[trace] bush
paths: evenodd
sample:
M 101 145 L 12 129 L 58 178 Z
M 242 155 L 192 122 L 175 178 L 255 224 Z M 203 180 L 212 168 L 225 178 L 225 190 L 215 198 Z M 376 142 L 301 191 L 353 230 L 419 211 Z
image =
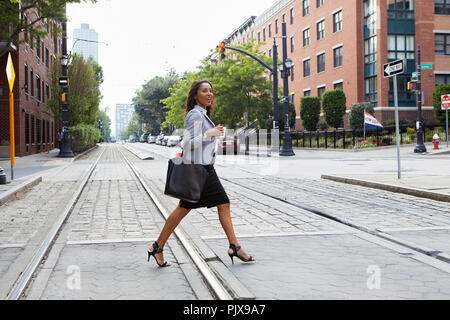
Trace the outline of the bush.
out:
M 364 125 L 364 111 L 366 111 L 371 114 L 373 115 L 374 114 L 374 110 L 373 105 L 369 102 L 363 102 L 361 103 L 354 103 L 352 104 L 350 113 L 349 117 L 349 121 L 351 129 L 355 130 L 359 129 L 363 129 Z
M 433 103 L 434 113 L 436 117 L 441 123 L 445 123 L 446 119 L 446 114 L 445 110 L 442 110 L 441 103 L 441 96 L 445 94 L 450 94 L 450 84 L 440 84 L 434 88 L 433 93 Z
M 2 140 L 0 144 L 0 146 L 9 146 L 10 144 L 11 143 L 7 140 Z
M 406 129 L 407 133 L 408 134 L 412 135 L 416 134 L 416 132 L 414 128 L 408 128 Z
M 399 120 L 399 125 L 402 126 L 407 126 L 414 123 L 406 119 L 402 118 L 400 119 Z M 391 119 L 393 120 L 388 120 L 385 125 L 388 126 L 396 126 L 395 119 Z
M 78 125 L 71 127 L 69 131 L 69 136 L 71 143 L 72 151 L 77 153 L 82 152 L 96 145 L 101 137 L 100 130 L 95 127 L 96 126 L 83 124 L 78 124 Z
M 311 96 L 301 97 L 300 106 L 300 114 L 304 128 L 308 131 L 316 131 L 317 126 L 320 116 L 320 101 L 318 97 Z
M 336 89 L 334 90 L 330 90 L 325 92 L 322 96 L 322 104 L 324 115 L 325 120 L 328 125 L 337 129 L 342 124 L 343 118 L 346 112 L 346 97 L 344 93 L 341 89 Z

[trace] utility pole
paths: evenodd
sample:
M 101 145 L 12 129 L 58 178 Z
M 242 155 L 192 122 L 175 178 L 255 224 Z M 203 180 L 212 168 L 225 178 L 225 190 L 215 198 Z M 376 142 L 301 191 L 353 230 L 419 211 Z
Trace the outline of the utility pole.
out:
M 68 78 L 68 67 L 67 44 L 67 27 L 66 22 L 62 22 L 62 29 L 63 32 L 62 37 L 62 55 L 61 59 L 62 71 L 62 79 L 66 81 L 62 84 L 62 88 L 63 92 L 62 97 L 62 122 L 63 126 L 62 130 L 63 136 L 62 143 L 58 157 L 65 158 L 70 158 L 74 157 L 72 152 L 68 134 L 69 128 L 68 102 L 68 87 L 69 83 Z M 61 79 L 60 82 L 61 85 Z
M 417 144 L 414 150 L 415 153 L 423 153 L 427 152 L 426 148 L 423 142 L 423 136 L 424 128 L 423 130 L 422 111 L 422 103 L 421 80 L 421 51 L 420 46 L 418 46 L 417 53 L 417 69 L 418 73 L 417 90 L 417 98 L 418 114 L 418 118 L 416 126 L 417 130 Z

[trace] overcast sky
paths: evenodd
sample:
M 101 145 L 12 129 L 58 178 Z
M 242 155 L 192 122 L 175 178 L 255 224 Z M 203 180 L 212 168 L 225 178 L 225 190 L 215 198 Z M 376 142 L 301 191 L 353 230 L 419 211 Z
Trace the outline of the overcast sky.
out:
M 68 5 L 67 14 L 69 19 L 68 28 L 68 51 L 72 50 L 73 29 L 80 28 L 81 23 L 86 23 L 98 32 L 99 40 L 109 45 L 99 44 L 99 64 L 103 67 L 105 80 L 102 86 L 103 99 L 101 103 L 101 109 L 107 109 L 113 123 L 111 130 L 115 132 L 115 105 L 131 103 L 135 93 L 147 81 L 158 75 L 164 76 L 170 68 L 174 68 L 178 74 L 195 69 L 217 44 L 248 19 L 251 15 L 258 16 L 278 0 L 230 0 L 226 1 L 212 0 L 173 0 L 169 1 L 141 0 L 98 0 L 98 4 L 86 4 Z

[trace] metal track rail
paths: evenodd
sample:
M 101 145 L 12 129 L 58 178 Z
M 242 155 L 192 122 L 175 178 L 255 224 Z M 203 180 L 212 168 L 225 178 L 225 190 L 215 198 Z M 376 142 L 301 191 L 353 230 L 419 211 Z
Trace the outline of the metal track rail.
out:
M 186 238 L 181 230 L 177 227 L 174 232 L 176 236 L 197 267 L 204 278 L 219 300 L 233 300 L 232 296 L 228 292 L 223 286 L 221 282 L 217 278 L 206 263 L 192 246 Z M 151 199 L 155 204 L 161 214 L 165 220 L 168 218 L 169 214 L 161 203 L 156 196 L 148 186 L 142 177 L 142 174 L 138 170 L 127 158 L 119 148 L 119 150 L 126 162 L 137 178 Z
M 49 250 L 51 250 L 52 245 L 57 235 L 77 202 L 89 179 L 106 149 L 105 148 L 84 176 L 81 183 L 76 192 L 67 205 L 61 215 L 56 222 L 35 254 L 26 268 L 21 274 L 19 278 L 11 289 L 7 297 L 8 300 L 17 300 L 21 297 L 28 285 L 33 275 Z

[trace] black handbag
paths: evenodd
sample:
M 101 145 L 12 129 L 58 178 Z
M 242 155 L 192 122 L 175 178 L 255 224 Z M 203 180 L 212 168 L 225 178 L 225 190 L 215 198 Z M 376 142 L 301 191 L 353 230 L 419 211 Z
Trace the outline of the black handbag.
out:
M 165 194 L 191 203 L 197 203 L 200 199 L 207 178 L 208 172 L 201 164 L 184 164 L 181 158 L 169 159 L 164 195 Z

